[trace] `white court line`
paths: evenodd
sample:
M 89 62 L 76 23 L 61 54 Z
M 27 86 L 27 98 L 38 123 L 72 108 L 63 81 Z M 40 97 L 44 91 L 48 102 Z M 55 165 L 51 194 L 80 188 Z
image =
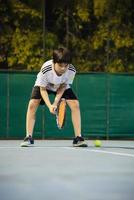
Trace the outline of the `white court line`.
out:
M 56 149 L 62 148 L 62 149 L 66 147 L 54 146 L 34 146 L 26 147 L 22 147 L 18 145 L 19 146 L 0 146 L 0 149 L 38 149 L 47 148 L 45 149 L 50 148 L 48 149 L 53 148 L 58 148 Z M 68 148 L 70 148 L 69 146 Z
M 124 156 L 133 157 L 134 159 L 134 154 L 122 153 L 109 151 L 99 150 L 94 150 L 86 148 L 84 148 L 81 150 L 87 151 L 99 153 L 111 154 L 115 155 Z M 77 148 L 71 147 L 63 147 L 67 149 L 78 150 L 78 146 Z M 79 149 L 80 151 L 80 148 Z
M 134 159 L 134 154 L 124 153 L 115 152 L 111 151 L 107 151 L 94 149 L 85 148 L 79 147 L 81 148 L 77 147 L 67 147 L 51 146 L 38 146 L 28 147 L 12 146 L 0 146 L 0 149 L 40 149 L 47 148 L 45 149 L 49 148 L 48 149 L 54 148 L 61 149 L 65 149 L 79 151 L 77 150 L 81 151 L 79 150 L 90 152 L 100 153 L 109 154 L 121 156 L 133 157 Z

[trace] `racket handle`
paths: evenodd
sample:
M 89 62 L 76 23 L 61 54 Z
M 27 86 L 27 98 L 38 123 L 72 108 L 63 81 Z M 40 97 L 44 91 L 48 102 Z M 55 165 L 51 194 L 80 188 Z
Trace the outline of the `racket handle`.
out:
M 54 108 L 54 112 L 56 115 L 57 111 L 57 108 L 58 107 Z
M 61 101 L 66 101 L 66 99 L 65 98 L 61 98 Z

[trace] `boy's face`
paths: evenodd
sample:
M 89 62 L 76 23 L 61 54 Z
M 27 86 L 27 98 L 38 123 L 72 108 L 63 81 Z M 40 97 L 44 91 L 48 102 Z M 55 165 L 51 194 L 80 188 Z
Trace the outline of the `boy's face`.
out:
M 58 76 L 59 75 L 60 76 L 65 73 L 68 67 L 68 64 L 66 63 L 55 63 L 54 66 L 54 68 Z

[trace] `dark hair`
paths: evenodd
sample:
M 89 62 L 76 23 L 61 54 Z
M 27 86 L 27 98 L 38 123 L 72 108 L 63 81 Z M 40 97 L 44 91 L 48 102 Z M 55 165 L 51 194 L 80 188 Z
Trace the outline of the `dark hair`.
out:
M 54 50 L 53 51 L 53 62 L 56 63 L 71 63 L 71 59 L 72 61 L 70 51 L 66 48 L 62 47 Z

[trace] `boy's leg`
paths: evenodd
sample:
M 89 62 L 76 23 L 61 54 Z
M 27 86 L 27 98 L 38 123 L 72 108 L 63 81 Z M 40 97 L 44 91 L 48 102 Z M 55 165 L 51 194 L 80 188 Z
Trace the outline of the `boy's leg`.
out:
M 32 99 L 29 101 L 26 117 L 26 136 L 31 136 L 32 138 L 33 132 L 33 131 L 35 123 L 35 118 L 37 109 L 40 103 L 40 99 Z
M 69 106 L 71 110 L 72 120 L 73 125 L 75 134 L 75 137 L 73 141 L 73 146 L 76 147 L 85 147 L 89 146 L 87 144 L 84 140 L 84 139 L 81 135 L 81 117 L 79 105 L 79 101 L 77 100 L 67 100 L 68 106 Z
M 32 137 L 33 133 L 33 131 L 35 123 L 35 117 L 37 109 L 40 103 L 40 99 L 32 99 L 29 101 L 26 117 L 26 137 L 24 138 L 24 142 L 21 143 L 21 146 L 24 147 L 30 146 L 35 143 L 34 142 L 34 141 Z
M 74 129 L 75 135 L 75 137 L 80 136 L 81 136 L 81 116 L 80 111 L 79 104 L 78 100 L 67 100 L 67 103 L 71 110 L 72 121 Z

